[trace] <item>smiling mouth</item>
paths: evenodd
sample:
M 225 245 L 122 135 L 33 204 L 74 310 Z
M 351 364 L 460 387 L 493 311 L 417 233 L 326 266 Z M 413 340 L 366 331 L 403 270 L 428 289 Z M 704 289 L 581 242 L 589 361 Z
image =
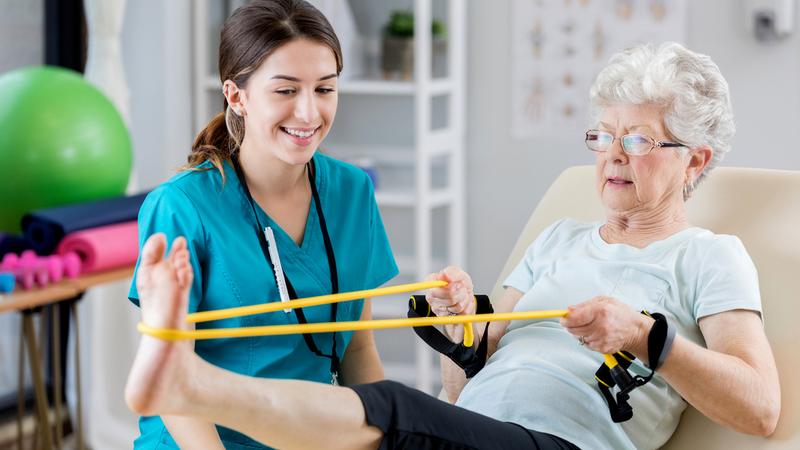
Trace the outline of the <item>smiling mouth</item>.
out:
M 321 126 L 312 129 L 294 128 L 284 127 L 280 127 L 281 130 L 292 137 L 305 140 L 310 138 L 317 133 Z

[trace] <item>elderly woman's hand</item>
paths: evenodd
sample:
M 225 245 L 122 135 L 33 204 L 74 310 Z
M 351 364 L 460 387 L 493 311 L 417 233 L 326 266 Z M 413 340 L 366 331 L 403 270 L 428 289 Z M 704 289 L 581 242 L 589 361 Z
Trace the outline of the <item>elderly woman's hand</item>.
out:
M 622 350 L 627 351 L 646 361 L 647 353 L 647 339 L 654 320 L 636 311 L 629 306 L 611 297 L 603 296 L 598 296 L 577 305 L 568 307 L 568 314 L 561 319 L 561 325 L 592 350 L 602 353 L 612 354 Z
M 436 280 L 448 281 L 448 285 L 443 287 L 430 289 L 426 291 L 426 299 L 429 303 L 433 312 L 438 316 L 459 315 L 466 315 L 475 314 L 476 308 L 473 291 L 473 284 L 469 275 L 459 267 L 449 266 L 437 273 L 432 273 L 425 279 L 429 281 Z

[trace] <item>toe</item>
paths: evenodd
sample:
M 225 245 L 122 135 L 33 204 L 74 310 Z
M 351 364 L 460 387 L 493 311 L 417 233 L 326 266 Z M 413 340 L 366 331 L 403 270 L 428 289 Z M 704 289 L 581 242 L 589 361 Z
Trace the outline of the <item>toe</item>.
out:
M 166 244 L 166 236 L 162 233 L 156 233 L 148 238 L 143 247 L 141 255 L 140 266 L 149 266 L 158 263 L 163 257 Z
M 173 240 L 170 251 L 172 255 L 174 255 L 186 250 L 187 248 L 187 242 L 184 236 L 179 236 Z
M 193 273 L 192 269 L 190 265 L 186 265 L 178 269 L 177 274 L 179 286 L 181 290 L 185 289 L 190 286 L 193 280 Z

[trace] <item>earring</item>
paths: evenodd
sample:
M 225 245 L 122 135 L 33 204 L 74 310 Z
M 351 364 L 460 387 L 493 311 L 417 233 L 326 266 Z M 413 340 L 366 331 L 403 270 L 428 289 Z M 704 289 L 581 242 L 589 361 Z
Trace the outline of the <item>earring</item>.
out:
M 689 181 L 687 176 L 687 180 L 684 184 L 683 189 L 683 194 L 684 200 L 686 200 L 691 197 L 692 193 L 695 188 L 695 184 L 693 181 Z

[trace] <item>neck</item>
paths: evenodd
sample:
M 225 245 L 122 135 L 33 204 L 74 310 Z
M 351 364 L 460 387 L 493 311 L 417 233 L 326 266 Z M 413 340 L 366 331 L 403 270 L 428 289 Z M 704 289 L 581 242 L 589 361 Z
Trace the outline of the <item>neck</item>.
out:
M 608 215 L 606 223 L 600 228 L 601 235 L 607 243 L 622 243 L 642 248 L 656 241 L 664 239 L 679 231 L 690 227 L 683 204 L 669 209 L 649 211 L 638 211 L 619 213 L 613 212 Z
M 282 196 L 294 191 L 299 187 L 305 187 L 306 169 L 306 164 L 290 164 L 283 161 L 266 151 L 260 151 L 243 142 L 239 152 L 239 162 L 249 189 L 254 197 L 273 196 Z

